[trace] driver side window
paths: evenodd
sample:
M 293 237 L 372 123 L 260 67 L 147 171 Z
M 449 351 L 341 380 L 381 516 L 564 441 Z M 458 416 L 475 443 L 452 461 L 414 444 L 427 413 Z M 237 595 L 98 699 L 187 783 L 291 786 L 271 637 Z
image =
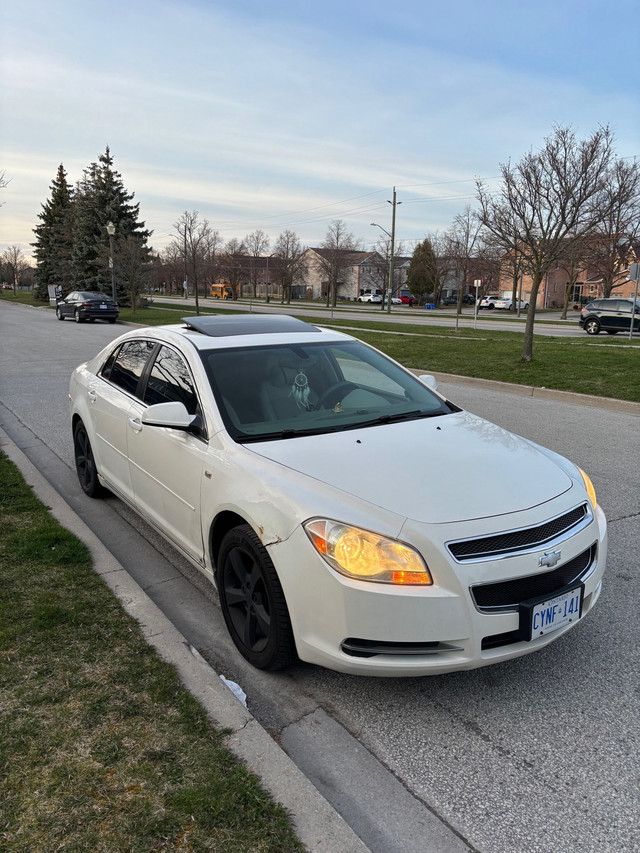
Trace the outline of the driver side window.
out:
M 195 415 L 198 410 L 198 401 L 192 377 L 188 367 L 180 355 L 169 347 L 163 346 L 159 349 L 150 372 L 145 391 L 143 401 L 149 405 L 167 402 L 182 402 L 190 415 Z

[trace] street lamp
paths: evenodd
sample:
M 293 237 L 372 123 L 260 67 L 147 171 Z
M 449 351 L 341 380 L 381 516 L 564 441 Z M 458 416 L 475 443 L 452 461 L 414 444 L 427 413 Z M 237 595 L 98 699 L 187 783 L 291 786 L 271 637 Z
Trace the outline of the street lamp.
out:
M 116 282 L 115 276 L 114 253 L 114 237 L 116 229 L 112 221 L 109 221 L 106 226 L 106 229 L 109 236 L 110 253 L 109 264 L 111 271 L 112 297 L 113 301 L 117 303 Z

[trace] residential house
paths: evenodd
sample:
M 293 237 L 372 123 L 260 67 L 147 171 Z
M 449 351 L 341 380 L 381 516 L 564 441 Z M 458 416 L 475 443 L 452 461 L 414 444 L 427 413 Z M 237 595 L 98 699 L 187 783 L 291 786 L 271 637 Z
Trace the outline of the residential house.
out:
M 386 261 L 379 253 L 347 250 L 336 250 L 312 247 L 307 249 L 303 255 L 303 259 L 306 265 L 305 288 L 305 297 L 309 299 L 326 299 L 332 273 L 337 277 L 336 299 L 353 301 L 366 290 L 382 290 L 386 284 L 385 273 L 388 278 L 388 267 Z
M 605 272 L 609 266 L 608 273 L 615 286 L 611 293 L 614 297 L 633 298 L 636 283 L 626 278 L 628 267 L 640 257 L 640 246 L 637 242 L 620 244 L 622 249 L 611 252 L 608 245 L 603 248 L 603 239 L 595 235 L 583 239 L 578 247 L 572 244 L 566 257 L 555 261 L 545 275 L 538 292 L 536 306 L 540 308 L 562 308 L 568 292 L 568 306 L 580 305 L 591 299 L 600 298 L 605 295 Z M 512 293 L 512 266 L 507 258 L 502 266 L 498 289 L 502 293 Z M 522 299 L 529 302 L 532 284 L 532 277 L 524 272 L 520 284 Z

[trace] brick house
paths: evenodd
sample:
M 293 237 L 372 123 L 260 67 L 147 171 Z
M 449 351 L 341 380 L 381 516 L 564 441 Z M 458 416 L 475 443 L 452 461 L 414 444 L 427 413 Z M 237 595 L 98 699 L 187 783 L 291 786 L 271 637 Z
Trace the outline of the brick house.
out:
M 555 261 L 545 275 L 538 291 L 536 308 L 563 308 L 567 287 L 569 291 L 569 307 L 583 303 L 587 300 L 604 297 L 604 278 L 600 265 L 607 253 L 598 257 L 597 246 L 593 247 L 593 242 L 599 238 L 585 238 L 583 248 L 571 257 Z M 626 279 L 626 272 L 631 264 L 640 256 L 640 245 L 633 243 L 611 260 L 615 273 L 615 286 L 611 293 L 612 297 L 633 298 L 636 283 Z M 509 261 L 502 264 L 498 288 L 500 293 L 511 293 L 513 287 Z M 522 276 L 521 291 L 523 300 L 530 301 L 532 278 L 524 272 Z

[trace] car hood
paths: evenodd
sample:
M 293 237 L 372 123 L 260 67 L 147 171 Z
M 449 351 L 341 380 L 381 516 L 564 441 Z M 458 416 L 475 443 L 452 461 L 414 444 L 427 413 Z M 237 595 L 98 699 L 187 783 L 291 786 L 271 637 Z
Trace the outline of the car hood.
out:
M 571 477 L 551 458 L 526 440 L 466 411 L 444 416 L 315 436 L 248 444 L 247 449 L 353 496 L 408 518 L 427 523 L 445 523 L 482 518 L 525 510 L 554 498 L 572 488 Z

